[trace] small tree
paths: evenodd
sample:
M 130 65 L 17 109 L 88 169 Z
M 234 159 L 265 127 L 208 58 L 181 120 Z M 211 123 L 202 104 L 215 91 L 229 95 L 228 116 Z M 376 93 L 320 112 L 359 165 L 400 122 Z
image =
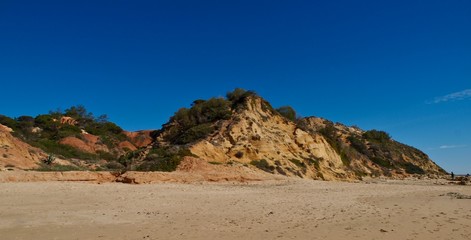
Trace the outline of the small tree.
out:
M 241 88 L 237 88 L 232 91 L 233 92 L 229 92 L 226 94 L 226 98 L 230 101 L 234 102 L 240 99 L 247 91 L 247 90 Z
M 371 141 L 375 141 L 377 142 L 384 143 L 390 140 L 391 138 L 391 136 L 387 133 L 383 131 L 374 130 L 370 130 L 366 132 L 363 135 L 364 138 Z
M 51 154 L 50 155 L 42 161 L 44 162 L 44 163 L 48 165 L 51 165 L 55 160 L 55 156 Z
M 9 117 L 2 115 L 0 115 L 0 124 L 4 125 L 13 129 L 17 129 L 16 128 L 18 124 L 17 121 Z
M 82 105 L 76 105 L 78 106 L 73 106 L 68 109 L 65 110 L 65 115 L 69 117 L 71 117 L 77 120 L 82 119 L 87 119 L 94 120 L 94 118 L 93 113 L 87 111 L 85 107 Z
M 246 90 L 241 88 L 237 88 L 232 91 L 233 92 L 228 92 L 226 95 L 227 100 L 229 100 L 232 104 L 232 108 L 234 109 L 240 104 L 247 98 L 251 96 L 257 96 L 257 93 L 254 91 L 249 90 L 249 91 Z
M 275 110 L 277 111 L 277 112 L 286 118 L 292 121 L 295 121 L 297 115 L 295 110 L 290 106 L 283 106 Z

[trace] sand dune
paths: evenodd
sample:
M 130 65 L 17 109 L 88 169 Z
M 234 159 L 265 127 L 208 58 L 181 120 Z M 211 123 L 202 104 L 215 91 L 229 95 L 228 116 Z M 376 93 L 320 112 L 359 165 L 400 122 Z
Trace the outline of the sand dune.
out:
M 101 184 L 62 182 L 0 183 L 0 239 L 471 239 L 471 199 L 457 199 L 458 194 L 465 196 L 471 195 L 470 186 L 436 185 L 426 182 L 387 181 L 376 183 L 351 183 L 296 180 L 285 180 L 248 183 L 206 183 L 190 184 L 170 183 L 135 185 L 112 183 Z

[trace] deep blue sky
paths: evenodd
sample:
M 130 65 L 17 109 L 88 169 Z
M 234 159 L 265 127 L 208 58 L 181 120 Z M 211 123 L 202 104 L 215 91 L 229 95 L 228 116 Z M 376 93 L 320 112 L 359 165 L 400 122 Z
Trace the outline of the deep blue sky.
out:
M 108 114 L 111 120 L 128 130 L 157 129 L 180 107 L 189 106 L 192 100 L 222 95 L 236 87 L 254 90 L 271 102 L 274 106 L 291 105 L 303 116 L 318 116 L 367 129 L 378 129 L 387 131 L 397 140 L 421 149 L 447 170 L 463 173 L 471 172 L 471 89 L 471 59 L 471 0 L 376 1 L 176 1 L 34 1 L 0 0 L 0 114 L 16 117 L 22 115 L 35 115 L 59 108 L 65 109 L 73 105 L 82 104 L 95 114 Z

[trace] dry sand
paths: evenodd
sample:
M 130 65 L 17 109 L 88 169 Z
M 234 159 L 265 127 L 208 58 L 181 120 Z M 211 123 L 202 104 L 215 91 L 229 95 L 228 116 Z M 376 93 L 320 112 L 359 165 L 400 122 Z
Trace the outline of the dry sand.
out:
M 284 180 L 246 183 L 196 183 L 192 184 L 168 183 L 133 185 L 117 183 L 45 182 L 0 183 L 0 239 L 279 239 L 456 239 L 471 239 L 471 199 L 457 199 L 455 194 L 447 194 L 452 192 L 471 196 L 471 186 L 435 185 L 430 182 L 385 181 L 377 183 L 352 183 L 299 180 Z

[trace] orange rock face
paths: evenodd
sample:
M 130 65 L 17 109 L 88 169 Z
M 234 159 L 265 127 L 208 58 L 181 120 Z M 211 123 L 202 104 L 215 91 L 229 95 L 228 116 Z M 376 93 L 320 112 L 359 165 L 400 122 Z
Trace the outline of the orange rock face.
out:
M 124 150 L 133 151 L 137 150 L 137 147 L 130 142 L 128 141 L 122 141 L 124 142 L 120 142 L 118 145 L 119 148 Z
M 0 167 L 13 167 L 23 169 L 31 169 L 37 167 L 40 161 L 48 155 L 43 151 L 28 144 L 22 141 L 11 135 L 12 130 L 0 124 Z
M 95 153 L 98 151 L 110 152 L 107 146 L 103 144 L 99 141 L 99 137 L 94 135 L 88 134 L 81 134 L 82 138 L 80 139 L 76 137 L 67 137 L 61 140 L 60 144 L 68 145 L 78 149 L 85 152 L 91 153 Z
M 133 145 L 138 148 L 144 147 L 150 145 L 153 141 L 152 137 L 151 136 L 152 130 L 146 130 L 144 131 L 130 132 L 124 131 L 124 133 L 130 140 Z
M 66 116 L 62 117 L 61 116 L 60 123 L 62 124 L 66 124 L 75 126 L 77 123 L 78 122 L 74 119 L 70 117 L 64 117 Z

